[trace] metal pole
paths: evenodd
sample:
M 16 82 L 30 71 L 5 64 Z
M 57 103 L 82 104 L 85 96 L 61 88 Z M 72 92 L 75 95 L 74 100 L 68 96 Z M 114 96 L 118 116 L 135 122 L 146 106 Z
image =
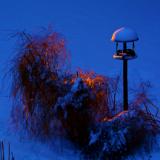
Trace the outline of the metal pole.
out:
M 128 76 L 127 78 L 128 74 L 128 63 L 127 59 L 124 59 L 123 62 L 123 106 L 124 110 L 128 110 Z M 123 51 L 125 51 L 127 47 L 126 44 L 126 42 L 124 42 L 123 45 Z

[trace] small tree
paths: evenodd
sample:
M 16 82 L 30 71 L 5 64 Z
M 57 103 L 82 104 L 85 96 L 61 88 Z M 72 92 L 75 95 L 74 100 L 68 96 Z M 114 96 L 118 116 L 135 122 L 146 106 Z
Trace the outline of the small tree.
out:
M 19 49 L 12 68 L 13 79 L 12 92 L 17 104 L 14 104 L 13 112 L 14 120 L 17 120 L 17 111 L 21 111 L 23 115 L 21 121 L 24 120 L 25 124 L 25 127 L 35 134 L 40 134 L 42 133 L 48 135 L 49 133 L 50 123 L 53 116 L 51 110 L 52 106 L 56 103 L 58 97 L 64 95 L 68 89 L 68 84 L 63 82 L 69 79 L 69 75 L 67 72 L 68 59 L 68 55 L 67 51 L 65 47 L 65 42 L 63 37 L 59 34 L 55 32 L 46 30 L 43 35 L 31 35 L 27 33 L 23 32 L 18 34 L 20 45 Z

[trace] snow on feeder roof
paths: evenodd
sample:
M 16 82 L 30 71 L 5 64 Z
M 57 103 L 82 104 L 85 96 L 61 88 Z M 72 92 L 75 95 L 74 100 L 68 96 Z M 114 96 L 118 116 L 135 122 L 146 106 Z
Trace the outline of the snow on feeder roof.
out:
M 116 30 L 113 34 L 111 40 L 114 42 L 133 42 L 138 40 L 139 39 L 137 33 L 133 30 L 129 28 L 122 27 L 122 28 Z

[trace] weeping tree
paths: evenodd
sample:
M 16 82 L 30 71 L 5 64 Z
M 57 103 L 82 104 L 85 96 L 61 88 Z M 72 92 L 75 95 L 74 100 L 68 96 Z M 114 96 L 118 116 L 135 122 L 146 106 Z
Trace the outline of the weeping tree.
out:
M 21 124 L 23 121 L 25 126 L 31 133 L 38 134 L 48 135 L 51 121 L 53 116 L 51 111 L 52 107 L 56 102 L 58 97 L 64 95 L 67 91 L 69 87 L 67 81 L 71 78 L 67 70 L 69 63 L 69 55 L 67 50 L 66 50 L 64 38 L 59 34 L 55 32 L 46 30 L 41 34 L 36 35 L 23 32 L 17 34 L 18 38 L 18 43 L 19 47 L 17 50 L 17 54 L 13 62 L 12 72 L 13 76 L 12 93 L 15 100 L 12 114 L 14 123 L 19 122 L 19 118 L 21 114 Z

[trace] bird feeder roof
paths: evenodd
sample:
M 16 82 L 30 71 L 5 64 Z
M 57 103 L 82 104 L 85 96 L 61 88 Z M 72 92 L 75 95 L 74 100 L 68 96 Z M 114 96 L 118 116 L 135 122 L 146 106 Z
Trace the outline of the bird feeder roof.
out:
M 122 27 L 122 28 L 116 30 L 113 34 L 111 40 L 114 42 L 133 42 L 138 40 L 139 39 L 137 33 L 133 30 L 129 28 Z

